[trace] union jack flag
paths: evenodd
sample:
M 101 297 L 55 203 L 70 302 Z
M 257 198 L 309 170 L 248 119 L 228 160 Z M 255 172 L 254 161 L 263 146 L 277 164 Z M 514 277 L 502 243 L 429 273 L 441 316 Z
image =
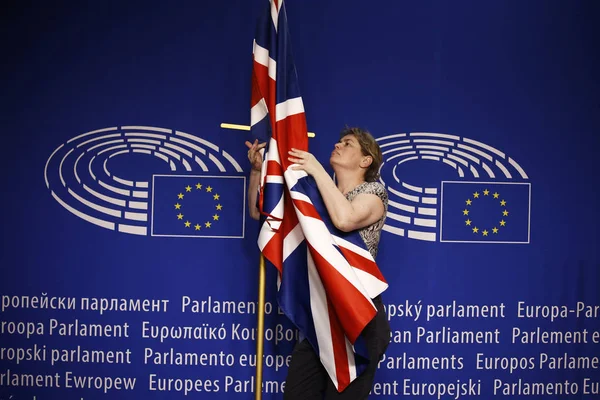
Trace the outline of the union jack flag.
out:
M 253 50 L 251 117 L 252 135 L 267 143 L 262 171 L 259 208 L 264 218 L 257 243 L 264 256 L 279 270 L 278 300 L 282 310 L 310 342 L 336 387 L 341 392 L 362 372 L 368 363 L 368 352 L 360 333 L 378 312 L 371 300 L 387 289 L 387 284 L 358 232 L 345 233 L 336 229 L 331 222 L 314 180 L 303 171 L 294 171 L 289 168 L 288 151 L 292 148 L 308 151 L 308 139 L 304 108 L 299 89 L 297 74 L 292 58 L 284 0 L 271 0 L 266 13 L 259 18 Z

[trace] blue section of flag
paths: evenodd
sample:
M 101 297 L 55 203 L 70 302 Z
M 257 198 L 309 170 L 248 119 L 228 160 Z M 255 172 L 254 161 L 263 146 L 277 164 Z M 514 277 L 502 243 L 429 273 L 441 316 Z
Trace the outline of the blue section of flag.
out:
M 188 176 L 168 176 L 156 175 L 153 180 L 152 235 L 159 236 L 221 237 L 243 237 L 244 223 L 245 179 L 240 177 Z
M 442 182 L 441 226 L 440 241 L 478 242 L 529 243 L 530 183 Z

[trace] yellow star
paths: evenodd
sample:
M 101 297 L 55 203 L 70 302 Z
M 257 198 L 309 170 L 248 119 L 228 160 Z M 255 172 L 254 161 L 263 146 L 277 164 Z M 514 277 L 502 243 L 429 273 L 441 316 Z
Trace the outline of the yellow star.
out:
M 212 188 L 213 187 L 209 186 L 207 187 L 206 188 L 207 193 L 208 192 L 212 192 Z
M 186 228 L 189 228 L 191 226 L 191 222 L 190 221 L 186 221 L 184 224 Z
M 202 188 L 202 184 L 198 183 L 196 185 L 196 189 L 201 189 Z
M 180 213 L 177 215 L 177 217 L 180 221 L 181 220 L 183 219 L 184 215 Z
M 472 227 L 473 233 L 478 233 L 479 229 L 480 228 L 475 227 L 473 229 Z
M 216 207 L 217 210 L 222 210 L 222 205 L 221 204 L 217 204 Z
M 219 194 L 214 194 L 216 195 L 213 195 L 214 200 L 219 200 L 220 196 Z
M 471 205 L 472 201 L 471 199 L 468 199 L 466 202 L 467 205 Z
M 501 226 L 505 226 L 506 224 L 507 223 L 503 220 L 501 220 L 500 223 Z
M 499 198 L 499 195 L 496 191 L 493 195 L 493 196 L 495 199 Z
M 509 214 L 510 213 L 506 210 L 503 211 L 503 216 L 508 216 Z
M 488 236 L 488 232 L 489 233 L 487 230 L 483 230 L 485 231 L 482 231 L 483 236 Z
M 195 230 L 197 230 L 197 231 L 201 229 L 201 226 L 198 224 L 195 225 Z
M 211 223 L 209 222 L 205 222 L 205 226 L 208 228 L 212 227 L 211 226 Z
M 469 210 L 465 209 L 464 211 L 463 209 L 463 215 L 468 215 L 469 214 Z
M 477 192 L 473 193 L 474 198 L 479 198 L 479 194 L 480 193 Z
M 213 220 L 218 220 L 219 219 L 219 215 L 218 214 L 214 214 L 216 215 L 213 215 Z
M 191 192 L 192 188 L 192 187 L 188 185 L 185 189 L 186 189 L 186 192 Z
M 496 227 L 495 226 L 492 230 L 493 233 L 496 234 L 498 233 L 498 228 Z
M 178 195 L 178 199 L 183 199 L 184 198 L 184 194 L 183 193 L 179 193 Z
M 504 200 L 503 200 L 500 202 L 501 206 L 505 206 L 506 205 L 506 201 Z
M 182 206 L 178 203 L 175 204 L 175 209 L 180 209 L 181 207 Z
M 468 219 L 465 221 L 466 225 L 470 226 L 472 221 L 469 219 Z
M 488 196 L 489 194 L 489 190 L 487 189 L 486 188 L 483 192 L 485 196 Z

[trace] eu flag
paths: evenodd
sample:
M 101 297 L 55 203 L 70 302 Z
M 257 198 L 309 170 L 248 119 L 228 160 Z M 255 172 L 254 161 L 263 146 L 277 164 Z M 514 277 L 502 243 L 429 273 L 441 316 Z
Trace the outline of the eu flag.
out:
M 442 190 L 440 238 L 440 242 L 491 243 L 529 243 L 530 235 L 530 213 L 531 183 L 475 182 L 454 182 L 444 181 L 442 185 Z
M 244 233 L 245 201 L 245 177 L 237 176 L 229 176 L 155 175 L 153 179 L 152 222 L 152 236 L 196 237 L 213 238 L 242 238 Z

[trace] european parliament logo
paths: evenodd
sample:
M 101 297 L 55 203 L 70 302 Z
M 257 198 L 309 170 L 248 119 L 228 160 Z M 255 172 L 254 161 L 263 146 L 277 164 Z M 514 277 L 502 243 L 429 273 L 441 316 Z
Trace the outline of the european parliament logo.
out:
M 57 147 L 47 160 L 44 170 L 45 183 L 52 196 L 61 206 L 72 214 L 91 224 L 121 233 L 146 236 L 170 236 L 200 238 L 242 238 L 244 234 L 245 214 L 245 177 L 239 175 L 244 172 L 233 157 L 213 143 L 191 134 L 167 128 L 144 126 L 121 126 L 95 130 L 78 135 Z
M 528 175 L 516 160 L 494 147 L 473 139 L 442 133 L 410 132 L 376 138 L 383 152 L 383 161 L 380 171 L 382 176 L 381 181 L 389 192 L 388 212 L 384 230 L 389 233 L 411 239 L 434 242 L 528 244 L 530 240 L 531 186 Z M 457 179 L 440 179 L 438 184 L 422 184 L 414 174 L 406 174 L 406 170 L 419 172 L 410 164 L 419 161 L 434 162 L 446 172 L 450 171 Z

